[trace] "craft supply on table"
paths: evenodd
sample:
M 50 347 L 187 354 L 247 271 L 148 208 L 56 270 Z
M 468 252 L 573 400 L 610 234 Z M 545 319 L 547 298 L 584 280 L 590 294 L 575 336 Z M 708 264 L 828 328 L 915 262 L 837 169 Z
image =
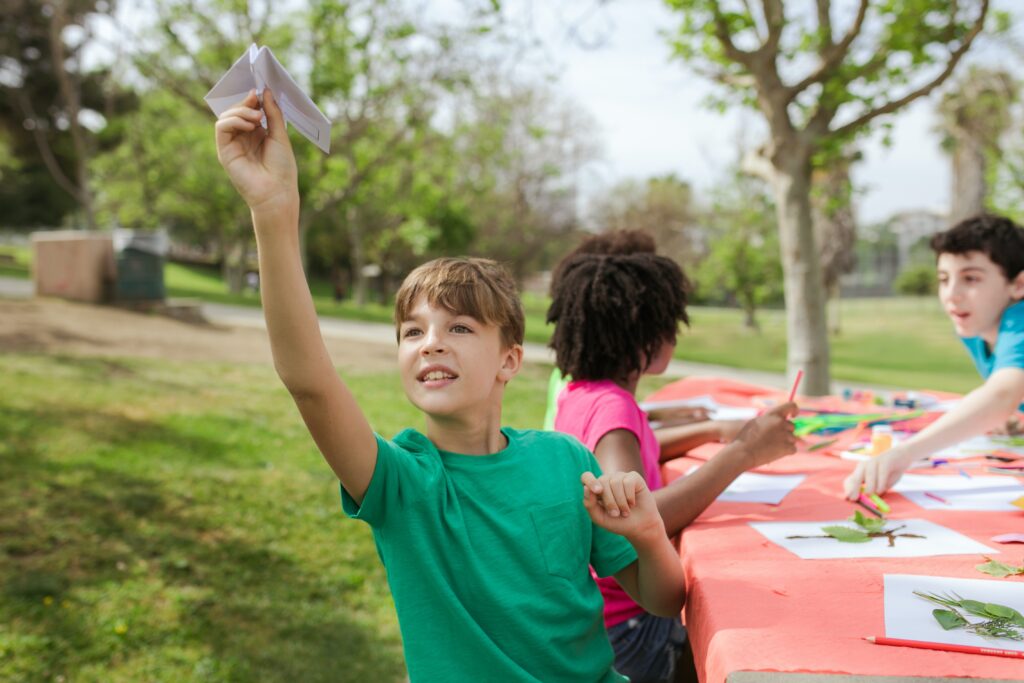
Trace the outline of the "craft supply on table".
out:
M 871 445 L 872 455 L 879 455 L 887 451 L 892 448 L 894 441 L 894 433 L 891 425 L 885 424 L 880 424 L 872 427 L 871 440 Z

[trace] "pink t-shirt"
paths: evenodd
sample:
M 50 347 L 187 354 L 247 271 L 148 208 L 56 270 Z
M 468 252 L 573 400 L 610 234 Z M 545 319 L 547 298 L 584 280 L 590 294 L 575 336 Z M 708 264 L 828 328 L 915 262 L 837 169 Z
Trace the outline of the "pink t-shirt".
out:
M 643 473 L 649 489 L 655 490 L 663 486 L 659 465 L 660 449 L 653 431 L 649 426 L 646 414 L 641 410 L 634 396 L 611 381 L 572 381 L 560 392 L 554 429 L 574 436 L 592 451 L 603 436 L 614 430 L 623 429 L 632 432 L 638 439 L 643 466 Z M 597 581 L 605 601 L 604 613 L 606 626 L 611 627 L 643 612 L 643 608 L 636 604 L 611 576 Z

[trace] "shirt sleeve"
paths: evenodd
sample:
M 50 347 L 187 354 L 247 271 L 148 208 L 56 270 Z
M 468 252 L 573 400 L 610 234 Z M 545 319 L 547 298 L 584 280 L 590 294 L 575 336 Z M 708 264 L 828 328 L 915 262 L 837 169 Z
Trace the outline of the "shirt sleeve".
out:
M 611 532 L 591 522 L 592 529 L 590 555 L 590 564 L 599 577 L 605 577 L 615 574 L 638 559 L 634 547 L 622 536 Z M 587 469 L 599 477 L 603 473 L 595 457 L 590 453 L 586 451 Z
M 635 402 L 626 397 L 611 393 L 607 393 L 594 402 L 591 417 L 587 425 L 584 444 L 589 450 L 594 451 L 598 443 L 605 435 L 614 430 L 623 429 L 632 433 L 640 443 L 645 425 L 645 417 Z
M 1001 324 L 994 351 L 994 357 L 993 372 L 1006 368 L 1019 368 L 1024 369 L 1024 303 L 1018 303 L 1008 308 L 1004 315 L 1005 317 Z
M 361 504 L 356 503 L 344 486 L 340 487 L 343 510 L 349 517 L 367 522 L 372 527 L 379 527 L 385 525 L 388 515 L 398 514 L 408 501 L 422 486 L 416 486 L 416 481 L 424 481 L 424 476 L 416 471 L 422 468 L 424 463 L 400 446 L 375 433 L 377 444 L 377 458 L 375 468 Z

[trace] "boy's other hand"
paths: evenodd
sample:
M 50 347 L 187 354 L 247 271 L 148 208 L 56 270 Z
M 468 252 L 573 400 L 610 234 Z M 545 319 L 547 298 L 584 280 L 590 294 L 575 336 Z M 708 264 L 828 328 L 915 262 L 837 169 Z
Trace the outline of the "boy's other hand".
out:
M 268 88 L 263 95 L 263 111 L 254 90 L 235 106 L 222 113 L 215 124 L 218 159 L 235 187 L 252 210 L 283 208 L 293 210 L 298 207 L 297 167 L 286 129 L 283 115 L 271 92 Z M 264 112 L 267 120 L 267 129 L 262 128 L 261 122 Z
M 860 462 L 844 482 L 844 489 L 845 497 L 850 500 L 856 500 L 862 491 L 868 494 L 882 494 L 895 484 L 913 461 L 900 447 L 896 446 L 885 453 Z
M 799 410 L 795 402 L 786 402 L 745 423 L 733 441 L 742 447 L 747 461 L 746 469 L 754 468 L 795 452 L 800 441 L 794 434 L 794 426 L 790 419 L 798 414 Z
M 625 537 L 632 542 L 642 542 L 646 539 L 661 541 L 667 536 L 653 496 L 649 490 L 644 479 L 639 473 L 630 471 L 604 474 L 599 478 L 587 471 L 580 476 L 585 491 L 583 503 L 594 524 Z

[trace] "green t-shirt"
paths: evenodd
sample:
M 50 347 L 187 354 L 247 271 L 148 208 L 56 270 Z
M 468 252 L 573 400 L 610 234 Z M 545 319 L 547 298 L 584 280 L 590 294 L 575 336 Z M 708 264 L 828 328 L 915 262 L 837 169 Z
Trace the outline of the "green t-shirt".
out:
M 344 512 L 371 525 L 395 603 L 411 681 L 592 682 L 625 681 L 612 668 L 613 655 L 603 623 L 601 595 L 588 569 L 588 563 L 602 576 L 616 573 L 637 559 L 633 547 L 623 538 L 593 525 L 582 504 L 581 472 L 600 472 L 593 455 L 575 439 L 564 434 L 503 428 L 509 446 L 494 455 L 464 455 L 438 451 L 423 434 L 407 429 L 390 441 L 378 436 L 378 460 L 361 507 L 342 489 Z

